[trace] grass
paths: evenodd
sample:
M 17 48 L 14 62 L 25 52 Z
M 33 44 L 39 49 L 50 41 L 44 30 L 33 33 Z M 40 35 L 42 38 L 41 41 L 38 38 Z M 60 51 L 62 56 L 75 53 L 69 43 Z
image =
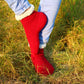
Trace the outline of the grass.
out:
M 55 25 L 46 48 L 45 49 L 45 56 L 53 65 L 55 69 L 55 71 L 53 75 L 49 75 L 48 77 L 40 76 L 34 71 L 34 67 L 30 59 L 30 51 L 23 27 L 22 27 L 21 23 L 16 21 L 14 15 L 14 14 L 12 11 L 4 1 L 0 1 L 0 84 L 84 84 L 84 43 L 84 1 L 82 0 L 64 0 L 66 1 L 62 1 L 60 9 L 55 22 Z M 39 9 L 38 8 L 37 5 L 39 4 L 39 0 L 36 0 L 36 3 L 34 0 L 30 0 L 30 3 L 33 3 L 35 6 L 35 10 Z

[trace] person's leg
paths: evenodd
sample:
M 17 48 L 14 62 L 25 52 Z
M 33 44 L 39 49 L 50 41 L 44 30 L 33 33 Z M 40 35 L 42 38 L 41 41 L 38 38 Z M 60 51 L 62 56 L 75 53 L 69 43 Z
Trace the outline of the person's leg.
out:
M 48 62 L 44 56 L 44 49 L 42 48 L 45 48 L 47 43 L 49 40 L 50 35 L 53 29 L 55 20 L 60 6 L 61 2 L 61 0 L 40 0 L 40 5 L 38 10 L 39 12 L 43 12 L 47 15 L 48 21 L 46 25 L 40 32 L 39 37 L 40 41 L 39 50 L 39 55 L 40 53 L 39 57 L 41 56 L 41 58 L 42 56 L 45 61 L 46 66 L 50 66 L 48 67 L 47 67 L 51 75 L 54 71 L 54 69 L 52 65 Z M 48 71 L 44 72 L 41 73 L 44 73 L 49 74 L 46 72 Z M 42 61 L 44 60 L 39 60 L 43 63 Z M 39 58 L 39 59 L 35 59 L 37 60 L 41 59 Z
M 39 60 L 43 63 L 45 60 L 45 64 L 42 65 L 47 66 L 48 70 L 47 68 L 48 71 L 44 70 L 46 72 L 43 72 L 40 70 L 39 68 L 39 72 L 40 71 L 43 73 L 45 73 L 48 75 L 50 73 L 51 74 L 53 74 L 54 70 L 53 66 L 50 64 L 44 56 L 44 48 L 45 48 L 48 41 L 51 33 L 54 26 L 55 19 L 58 12 L 60 6 L 61 0 L 41 0 L 40 3 L 38 11 L 40 12 L 40 11 L 45 13 L 47 15 L 48 21 L 46 25 L 41 31 L 39 35 L 40 42 L 39 49 L 39 53 L 40 55 L 39 56 L 43 58 L 43 60 Z M 49 71 L 49 73 L 47 72 Z
M 24 12 L 26 12 L 24 11 L 31 7 L 31 4 L 26 0 L 5 0 L 8 4 L 10 8 L 14 11 L 15 15 L 20 15 Z M 33 9 L 32 8 L 32 10 L 33 10 Z
M 31 51 L 31 59 L 34 65 L 37 72 L 37 73 L 41 74 L 46 75 L 52 74 L 54 70 L 51 64 L 47 61 L 43 55 L 44 54 L 39 53 L 39 32 L 43 29 L 46 24 L 47 20 L 47 18 L 45 14 L 41 12 L 38 12 L 34 11 L 34 6 L 30 5 L 28 1 L 26 0 L 11 0 L 13 1 L 9 0 L 6 0 L 6 1 L 11 9 L 14 11 L 16 19 L 21 21 L 22 24 L 24 28 L 30 47 Z
M 53 29 L 55 20 L 60 6 L 61 2 L 61 0 L 40 0 L 40 3 L 38 11 L 40 12 L 44 12 L 47 16 L 48 20 L 48 22 L 44 29 L 42 29 L 40 33 L 40 38 L 39 36 L 40 40 L 40 48 L 45 48 L 47 43 L 49 40 L 50 35 Z
M 41 12 L 35 12 L 34 10 L 34 6 L 27 1 L 29 0 L 5 0 L 8 4 L 10 8 L 14 11 L 16 20 L 20 20 L 22 24 L 24 27 L 25 32 L 29 43 L 30 47 L 32 53 L 38 53 L 39 49 L 39 35 L 38 35 L 41 30 L 45 25 L 47 20 L 47 18 L 45 14 Z M 29 16 L 31 17 L 28 17 Z M 30 28 L 31 27 L 33 28 Z

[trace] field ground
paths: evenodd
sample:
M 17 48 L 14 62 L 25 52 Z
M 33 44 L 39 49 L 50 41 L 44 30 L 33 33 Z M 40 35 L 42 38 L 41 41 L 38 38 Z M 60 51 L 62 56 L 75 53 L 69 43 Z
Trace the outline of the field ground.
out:
M 30 51 L 23 27 L 22 27 L 21 23 L 15 20 L 14 14 L 10 8 L 8 6 L 5 1 L 1 0 L 0 1 L 0 84 L 84 84 L 84 0 L 66 0 L 62 1 L 60 9 L 55 22 L 55 25 L 46 48 L 45 49 L 45 56 L 54 67 L 55 69 L 55 71 L 53 75 L 50 75 L 46 77 L 42 76 L 40 76 L 35 72 L 34 67 L 30 59 Z M 34 4 L 36 9 L 35 10 L 39 9 L 38 8 L 37 5 L 39 4 L 39 0 L 30 0 L 30 2 Z

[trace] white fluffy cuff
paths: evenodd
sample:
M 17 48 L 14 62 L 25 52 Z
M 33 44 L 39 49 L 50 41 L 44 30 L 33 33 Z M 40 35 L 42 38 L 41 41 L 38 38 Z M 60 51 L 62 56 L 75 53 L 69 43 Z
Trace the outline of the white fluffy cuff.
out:
M 41 45 L 40 43 L 39 48 L 42 49 L 46 47 L 46 43 L 42 44 Z M 28 47 L 30 47 L 29 43 L 28 42 Z
M 41 45 L 40 43 L 39 48 L 42 49 L 46 47 L 46 43 L 42 44 Z
M 34 10 L 34 6 L 32 4 L 31 6 L 27 11 L 20 15 L 15 15 L 16 20 L 21 20 L 26 17 L 30 15 L 31 15 Z

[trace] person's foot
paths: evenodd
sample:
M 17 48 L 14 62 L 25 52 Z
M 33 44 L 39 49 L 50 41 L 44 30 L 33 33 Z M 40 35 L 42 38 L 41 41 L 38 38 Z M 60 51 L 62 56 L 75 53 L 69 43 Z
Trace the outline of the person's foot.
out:
M 30 46 L 31 52 L 32 53 L 38 53 L 39 47 L 39 32 L 43 29 L 47 22 L 47 18 L 45 14 L 41 12 L 37 12 L 35 10 L 32 14 L 26 17 L 21 20 L 20 20 L 23 25 L 27 38 Z
M 39 52 L 39 54 L 33 54 L 31 55 L 31 59 L 35 67 L 36 72 L 39 74 L 45 75 L 45 76 L 53 74 L 54 70 L 53 66 L 50 64 L 44 56 L 44 55 L 43 51 L 44 53 L 43 49 L 40 49 Z

